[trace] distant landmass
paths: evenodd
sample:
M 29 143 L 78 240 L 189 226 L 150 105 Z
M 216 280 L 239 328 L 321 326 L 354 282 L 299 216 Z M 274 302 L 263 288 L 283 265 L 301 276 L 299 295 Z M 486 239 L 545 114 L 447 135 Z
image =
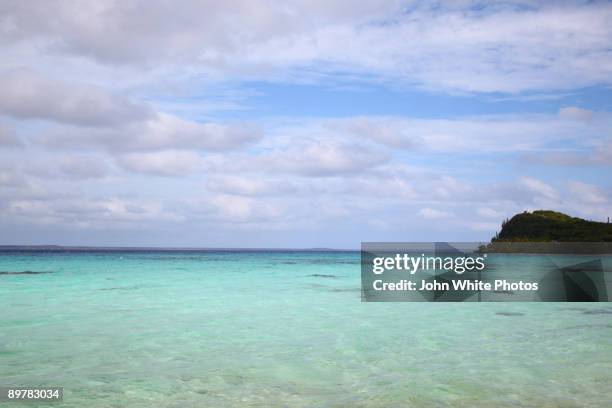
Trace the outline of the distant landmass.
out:
M 517 214 L 503 222 L 501 230 L 492 238 L 491 243 L 516 242 L 612 242 L 612 224 L 603 222 L 591 221 L 548 210 L 538 210 L 531 212 L 525 212 Z

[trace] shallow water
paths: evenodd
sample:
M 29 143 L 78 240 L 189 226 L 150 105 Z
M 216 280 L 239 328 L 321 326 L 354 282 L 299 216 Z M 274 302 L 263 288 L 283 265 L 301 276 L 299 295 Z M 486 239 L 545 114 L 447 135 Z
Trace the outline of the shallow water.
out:
M 609 407 L 612 400 L 612 307 L 610 303 L 361 303 L 359 253 L 255 252 L 153 253 L 0 253 L 0 272 L 53 272 L 44 274 L 0 274 L 0 386 L 65 386 L 64 402 L 56 407 L 493 407 Z

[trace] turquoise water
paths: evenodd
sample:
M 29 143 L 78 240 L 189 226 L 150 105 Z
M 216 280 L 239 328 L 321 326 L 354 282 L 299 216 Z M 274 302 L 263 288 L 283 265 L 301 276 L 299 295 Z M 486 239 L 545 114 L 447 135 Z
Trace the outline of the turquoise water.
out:
M 610 407 L 612 399 L 612 306 L 608 303 L 589 304 L 549 303 L 361 303 L 359 253 L 256 252 L 156 253 L 0 253 L 0 271 L 52 272 L 45 274 L 0 274 L 0 386 L 65 386 L 63 407 Z

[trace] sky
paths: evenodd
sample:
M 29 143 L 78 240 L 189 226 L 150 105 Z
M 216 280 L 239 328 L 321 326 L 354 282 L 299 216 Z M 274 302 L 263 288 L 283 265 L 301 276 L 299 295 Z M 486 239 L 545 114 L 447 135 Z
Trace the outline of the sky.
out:
M 245 0 L 217 1 L 100 0 L 95 2 L 3 0 L 0 9 L 0 244 L 37 244 L 119 246 L 327 248 L 358 248 L 361 241 L 487 241 L 505 218 L 526 210 L 549 209 L 604 222 L 612 213 L 612 3 L 592 1 L 447 2 L 314 0 L 302 1 Z

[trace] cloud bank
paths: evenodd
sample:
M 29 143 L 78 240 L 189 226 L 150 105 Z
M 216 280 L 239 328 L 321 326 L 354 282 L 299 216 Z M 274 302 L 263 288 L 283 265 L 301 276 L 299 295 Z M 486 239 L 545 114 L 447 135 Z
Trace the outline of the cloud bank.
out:
M 505 217 L 527 209 L 552 208 L 595 220 L 611 215 L 612 109 L 609 101 L 612 72 L 612 4 L 605 2 L 475 2 L 437 3 L 410 1 L 234 1 L 100 1 L 85 6 L 79 1 L 6 1 L 0 5 L 0 232 L 0 243 L 141 244 L 204 246 L 322 246 L 357 247 L 360 240 L 487 240 Z M 358 110 L 353 98 L 366 102 Z

